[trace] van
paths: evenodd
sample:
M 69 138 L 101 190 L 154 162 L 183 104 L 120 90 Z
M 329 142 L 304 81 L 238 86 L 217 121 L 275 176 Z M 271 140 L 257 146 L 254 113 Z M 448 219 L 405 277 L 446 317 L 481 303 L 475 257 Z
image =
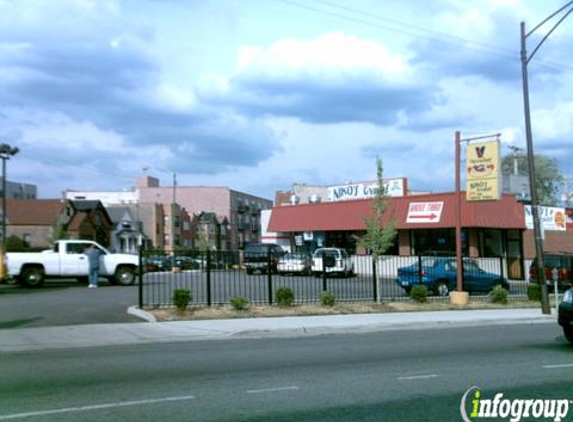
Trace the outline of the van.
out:
M 280 245 L 267 243 L 253 243 L 251 244 L 247 244 L 244 249 L 244 264 L 247 274 L 252 274 L 256 271 L 262 273 L 266 273 L 269 267 L 272 273 L 277 273 L 277 267 L 279 260 L 285 253 Z M 270 256 L 270 263 L 269 260 L 269 254 Z

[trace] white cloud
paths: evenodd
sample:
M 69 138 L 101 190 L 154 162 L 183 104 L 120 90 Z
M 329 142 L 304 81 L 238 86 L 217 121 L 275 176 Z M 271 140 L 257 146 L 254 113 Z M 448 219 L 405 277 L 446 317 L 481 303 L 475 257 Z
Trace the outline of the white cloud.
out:
M 302 76 L 327 82 L 344 83 L 345 78 L 356 76 L 372 76 L 385 82 L 400 83 L 409 83 L 414 71 L 409 65 L 406 57 L 402 54 L 391 53 L 386 46 L 378 42 L 361 39 L 355 36 L 337 32 L 321 35 L 311 40 L 287 39 L 276 42 L 267 49 L 245 46 L 240 49 L 238 56 L 238 76 L 274 78 L 290 78 Z
M 569 147 L 571 144 L 571 133 L 573 133 L 573 101 L 556 103 L 552 108 L 537 109 L 532 114 L 532 119 L 534 126 L 534 130 L 538 133 L 543 135 L 539 137 L 539 142 L 543 142 L 543 139 L 553 141 L 556 139 L 562 139 Z

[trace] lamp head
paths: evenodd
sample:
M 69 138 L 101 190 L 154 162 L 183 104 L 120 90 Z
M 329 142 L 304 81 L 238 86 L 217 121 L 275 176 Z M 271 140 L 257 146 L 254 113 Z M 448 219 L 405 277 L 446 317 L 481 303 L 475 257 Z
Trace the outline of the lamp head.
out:
M 8 158 L 15 155 L 19 152 L 19 148 L 10 146 L 9 144 L 3 143 L 1 144 L 0 145 L 0 156 L 3 158 Z

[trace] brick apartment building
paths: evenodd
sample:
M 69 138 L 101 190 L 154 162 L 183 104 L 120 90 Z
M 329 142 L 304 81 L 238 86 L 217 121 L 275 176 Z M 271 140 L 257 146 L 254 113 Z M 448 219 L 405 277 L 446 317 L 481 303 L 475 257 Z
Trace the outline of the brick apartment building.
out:
M 261 238 L 260 227 L 260 216 L 262 210 L 271 209 L 273 204 L 271 200 L 241 192 L 233 190 L 227 187 L 201 187 L 179 186 L 161 187 L 157 178 L 145 176 L 136 179 L 136 189 L 141 203 L 156 203 L 171 204 L 175 195 L 175 202 L 185 208 L 190 215 L 196 215 L 206 212 L 215 214 L 219 222 L 227 222 L 228 226 L 223 229 L 226 234 L 227 249 L 235 250 L 243 247 L 246 243 L 259 242 Z
M 106 206 L 127 205 L 141 223 L 144 236 L 150 246 L 169 249 L 173 239 L 176 247 L 194 248 L 195 232 L 199 231 L 217 234 L 210 238 L 217 249 L 226 250 L 236 250 L 243 247 L 246 243 L 259 242 L 261 238 L 260 219 L 261 211 L 272 208 L 272 201 L 264 198 L 233 190 L 228 187 L 180 186 L 161 186 L 158 178 L 146 176 L 135 179 L 135 190 L 127 191 L 88 192 L 67 190 L 64 195 L 68 199 L 82 200 L 99 199 Z M 174 219 L 171 216 L 171 208 L 174 203 L 176 207 Z M 193 226 L 200 223 L 200 228 Z

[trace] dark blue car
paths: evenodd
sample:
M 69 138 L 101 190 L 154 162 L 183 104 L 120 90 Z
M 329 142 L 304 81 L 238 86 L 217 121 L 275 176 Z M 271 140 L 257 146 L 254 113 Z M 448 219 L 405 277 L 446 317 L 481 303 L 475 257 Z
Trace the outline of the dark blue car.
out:
M 421 257 L 421 265 L 417 263 L 410 266 L 399 268 L 397 272 L 398 276 L 395 282 L 399 285 L 409 294 L 413 286 L 421 284 L 427 286 L 428 290 L 440 296 L 447 296 L 449 292 L 456 289 L 457 272 L 456 269 L 456 259 L 451 257 Z M 481 269 L 475 260 L 469 259 L 463 259 L 463 285 L 464 291 L 470 292 L 489 292 L 498 285 L 509 291 L 509 286 L 507 282 L 504 278 L 497 274 L 487 272 Z

